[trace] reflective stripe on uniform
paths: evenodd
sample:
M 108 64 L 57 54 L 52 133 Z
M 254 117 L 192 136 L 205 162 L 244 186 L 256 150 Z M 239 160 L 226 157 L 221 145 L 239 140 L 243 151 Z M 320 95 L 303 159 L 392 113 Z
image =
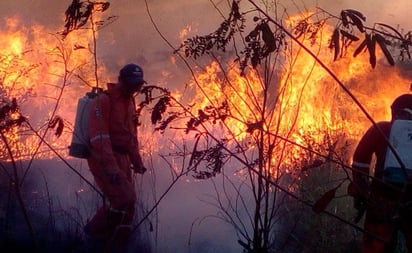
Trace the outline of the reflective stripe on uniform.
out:
M 125 215 L 126 213 L 126 211 L 118 209 L 117 209 L 110 207 L 109 209 L 111 212 L 118 213 Z
M 405 111 L 412 115 L 412 110 L 407 108 L 404 108 L 403 111 Z
M 110 135 L 108 134 L 100 134 L 95 136 L 91 138 L 90 139 L 90 143 L 91 143 L 98 140 L 105 139 L 110 139 Z
M 369 168 L 370 166 L 371 165 L 367 163 L 363 163 L 354 161 L 352 164 L 353 167 L 365 168 Z

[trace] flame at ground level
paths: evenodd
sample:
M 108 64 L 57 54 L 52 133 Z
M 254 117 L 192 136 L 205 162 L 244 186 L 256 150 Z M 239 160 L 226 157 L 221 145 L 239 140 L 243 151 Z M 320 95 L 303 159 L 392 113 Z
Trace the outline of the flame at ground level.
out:
M 301 144 L 305 144 L 305 139 L 301 136 L 310 135 L 312 139 L 321 142 L 324 138 L 324 133 L 339 131 L 354 139 L 358 139 L 371 124 L 351 99 L 338 85 L 323 68 L 319 66 L 311 56 L 301 50 L 296 50 L 283 57 L 282 62 L 274 67 L 271 78 L 265 78 L 257 71 L 249 70 L 246 76 L 241 76 L 237 66 L 233 65 L 224 70 L 220 67 L 226 63 L 211 62 L 203 73 L 196 74 L 197 85 L 191 82 L 194 91 L 191 103 L 195 111 L 210 105 L 218 106 L 225 102 L 229 104 L 231 117 L 226 119 L 220 127 L 206 126 L 211 130 L 230 139 L 245 140 L 253 130 L 261 128 L 274 134 L 282 136 Z M 77 101 L 89 88 L 82 80 L 92 85 L 91 57 L 82 46 L 88 45 L 90 36 L 78 32 L 69 35 L 63 43 L 54 36 L 45 36 L 47 32 L 44 27 L 36 26 L 26 27 L 20 24 L 18 19 L 9 19 L 1 33 L 3 39 L 0 43 L 0 71 L 2 75 L 0 91 L 2 99 L 17 97 L 24 113 L 37 129 L 44 130 L 54 111 L 56 103 L 64 87 L 60 103 L 56 108 L 56 114 L 62 116 L 66 123 L 66 130 L 58 140 L 49 133 L 49 140 L 55 148 L 66 149 L 70 142 L 72 125 Z M 374 71 L 370 68 L 366 53 L 354 58 L 350 56 L 344 57 L 335 62 L 331 62 L 332 56 L 328 50 L 321 49 L 318 57 L 326 63 L 346 86 L 358 99 L 375 120 L 387 120 L 391 117 L 389 107 L 395 97 L 408 91 L 409 81 L 402 77 L 397 68 L 387 66 L 382 56 L 378 55 L 378 66 Z M 39 142 L 39 138 L 28 131 L 9 133 L 9 137 L 19 150 L 19 156 L 28 158 L 35 152 Z M 65 70 L 62 55 L 66 58 L 71 77 L 79 75 L 84 79 L 69 79 L 63 88 Z M 328 43 L 328 37 L 321 38 L 319 48 Z M 50 157 L 54 154 L 40 152 L 37 156 Z M 99 69 L 99 74 L 105 82 L 104 69 Z M 142 131 L 139 135 L 152 135 Z M 176 92 L 176 96 L 184 96 Z M 295 151 L 295 157 L 300 153 Z
M 11 17 L 5 19 L 5 24 L 0 27 L 0 35 L 2 39 L 0 43 L 0 107 L 6 106 L 13 98 L 17 100 L 21 114 L 27 118 L 34 130 L 56 149 L 66 149 L 70 142 L 72 124 L 78 98 L 89 88 L 85 83 L 93 86 L 94 80 L 92 75 L 91 56 L 86 46 L 90 44 L 87 30 L 69 34 L 64 41 L 58 33 L 49 32 L 45 27 L 38 25 L 25 26 L 19 18 Z M 50 158 L 55 155 L 43 144 L 39 149 L 40 138 L 23 123 L 22 127 L 10 129 L 5 135 L 8 144 L 14 151 L 14 159 L 30 159 L 35 153 L 37 157 L 46 157 Z M 49 129 L 48 134 L 44 134 L 47 129 L 49 121 L 56 115 L 60 116 L 65 122 L 65 130 L 60 139 L 53 135 L 54 130 Z M 6 153 L 5 142 L 0 142 L 3 150 L 0 154 L 1 160 L 10 160 L 10 154 Z M 16 113 L 10 117 L 17 117 Z M 82 78 L 73 78 L 80 75 Z

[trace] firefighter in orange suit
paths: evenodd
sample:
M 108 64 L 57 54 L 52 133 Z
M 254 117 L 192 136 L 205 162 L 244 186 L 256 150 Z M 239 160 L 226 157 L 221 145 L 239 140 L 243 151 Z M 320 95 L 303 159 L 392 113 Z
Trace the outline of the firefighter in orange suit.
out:
M 353 158 L 353 181 L 348 188 L 348 193 L 354 197 L 354 207 L 362 213 L 366 209 L 366 214 L 364 228 L 367 232 L 363 236 L 361 247 L 361 253 L 370 253 L 393 252 L 397 243 L 398 231 L 403 232 L 408 250 L 412 253 L 412 202 L 412 182 L 409 169 L 400 168 L 393 170 L 386 165 L 389 149 L 388 145 L 392 135 L 391 129 L 394 129 L 394 122 L 406 122 L 411 125 L 412 115 L 412 94 L 404 94 L 395 99 L 391 106 L 392 116 L 392 121 L 380 122 L 368 129 L 368 130 L 361 139 L 355 151 Z M 376 158 L 374 165 L 374 170 L 373 177 L 369 177 L 374 154 Z M 406 135 L 410 142 L 412 139 L 412 133 L 411 132 Z M 412 152 L 412 150 L 408 150 L 398 153 L 405 153 Z M 405 157 L 400 160 L 409 160 Z M 394 178 L 394 173 L 398 173 Z
M 132 170 L 142 175 L 146 170 L 140 157 L 136 130 L 137 124 L 133 94 L 139 92 L 145 82 L 142 69 L 137 64 L 127 64 L 120 71 L 117 84 L 108 84 L 108 90 L 99 94 L 93 101 L 90 108 L 89 121 L 89 130 L 91 154 L 87 161 L 91 172 L 94 177 L 96 183 L 110 203 L 100 208 L 85 227 L 85 232 L 93 238 L 107 240 L 117 238 L 127 238 L 131 231 L 131 225 L 134 216 L 136 196 L 132 179 Z

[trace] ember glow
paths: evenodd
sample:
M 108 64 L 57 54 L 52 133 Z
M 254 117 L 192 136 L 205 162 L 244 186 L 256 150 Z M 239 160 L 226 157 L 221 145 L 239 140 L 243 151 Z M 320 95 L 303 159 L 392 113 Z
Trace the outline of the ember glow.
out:
M 315 148 L 336 135 L 356 142 L 371 124 L 351 99 L 316 61 L 295 43 L 288 40 L 288 45 L 279 55 L 271 54 L 267 72 L 264 71 L 265 61 L 255 70 L 250 68 L 242 75 L 232 49 L 217 54 L 202 68 L 194 67 L 195 63 L 209 61 L 207 57 L 187 61 L 195 74 L 194 78 L 187 77 L 191 73 L 158 35 L 149 21 L 144 4 L 121 0 L 111 1 L 110 11 L 121 18 L 98 33 L 98 68 L 99 84 L 102 88 L 108 81 L 116 81 L 119 66 L 130 61 L 142 64 L 148 83 L 169 89 L 173 97 L 194 114 L 183 113 L 184 120 L 171 123 L 164 135 L 154 133 L 150 120 L 151 105 L 144 110 L 139 129 L 139 139 L 145 164 L 150 170 L 136 181 L 139 215 L 145 214 L 158 199 L 162 201 L 149 225 L 140 234 L 149 238 L 145 243 L 152 243 L 155 251 L 193 252 L 215 248 L 215 252 L 240 252 L 239 231 L 228 230 L 201 217 L 217 217 L 220 222 L 222 212 L 211 211 L 209 201 L 224 194 L 236 202 L 236 217 L 247 230 L 260 227 L 250 219 L 258 196 L 253 185 L 253 180 L 262 178 L 232 157 L 222 159 L 227 165 L 221 189 L 218 180 L 194 184 L 192 177 L 183 177 L 184 182 L 175 185 L 170 195 L 161 195 L 169 185 L 169 174 L 173 180 L 190 162 L 185 155 L 192 155 L 193 135 L 204 136 L 195 131 L 185 134 L 187 118 L 198 115 L 209 107 L 230 109 L 217 112 L 228 116 L 223 120 L 201 124 L 219 140 L 224 140 L 230 150 L 238 149 L 248 165 L 264 170 L 265 176 L 288 180 L 284 175 L 302 172 L 308 152 L 284 140 Z M 98 202 L 92 189 L 75 175 L 52 160 L 56 156 L 38 137 L 43 137 L 60 155 L 67 158 L 78 99 L 96 84 L 92 55 L 88 47 L 93 47 L 91 30 L 83 29 L 72 32 L 63 40 L 56 27 L 63 29 L 64 20 L 50 16 L 41 25 L 30 23 L 29 18 L 7 17 L 0 25 L 0 107 L 16 97 L 22 115 L 26 117 L 38 135 L 24 124 L 7 132 L 6 136 L 11 146 L 15 160 L 45 159 L 44 167 L 51 191 L 64 205 L 54 205 L 57 220 L 66 223 L 63 213 L 76 222 L 75 231 L 77 240 L 80 226 L 87 217 L 79 217 L 80 210 L 89 216 Z M 362 53 L 354 59 L 352 55 L 359 42 L 354 43 L 343 57 L 333 62 L 333 52 L 328 49 L 329 40 L 334 27 L 325 26 L 314 45 L 309 40 L 301 39 L 338 77 L 357 98 L 376 121 L 387 120 L 391 117 L 389 107 L 395 97 L 409 91 L 410 80 L 403 77 L 397 66 L 390 68 L 379 49 L 376 70 L 370 67 L 367 53 Z M 222 18 L 216 10 L 221 8 L 224 15 L 232 1 L 193 1 L 174 0 L 170 1 L 147 1 L 157 27 L 176 47 L 188 37 L 214 30 Z M 2 1 L 3 18 L 15 5 L 27 15 L 48 16 L 51 12 L 62 14 L 70 1 Z M 383 9 L 378 0 L 373 8 L 366 4 L 363 10 L 370 20 L 379 20 L 370 14 L 382 17 L 396 13 L 396 19 L 382 20 L 405 28 L 406 17 L 405 10 L 400 11 L 387 0 Z M 314 1 L 333 13 L 339 13 L 340 9 L 330 7 L 358 9 L 365 1 L 322 1 Z M 43 209 L 51 209 L 54 196 L 48 196 L 37 186 L 28 198 L 50 201 L 42 209 L 33 208 L 33 218 L 39 216 Z M 63 133 L 59 138 L 47 125 L 56 116 L 61 116 L 65 125 Z M 276 188 L 269 188 L 264 196 L 274 200 L 273 210 L 284 203 Z M 315 181 L 313 198 L 319 190 L 330 190 L 322 184 L 331 184 L 331 177 L 326 181 Z M 0 139 L 0 160 L 10 162 L 10 156 Z M 80 160 L 71 160 L 86 178 L 91 176 Z M 298 193 L 299 184 L 284 182 L 291 193 Z M 284 24 L 291 27 L 305 14 L 289 18 Z M 226 178 L 231 180 L 230 173 L 234 174 L 236 190 L 233 194 Z M 289 13 L 296 1 L 283 1 Z M 274 222 L 273 231 L 282 231 L 283 219 L 279 227 Z M 168 106 L 170 110 L 183 110 L 175 104 Z M 313 6 L 307 1 L 301 1 L 305 8 Z M 244 43 L 237 43 L 238 55 Z M 65 231 L 72 232 L 72 227 L 61 227 Z M 76 211 L 75 215 L 69 217 L 71 210 Z M 169 173 L 169 166 L 177 171 Z M 198 150 L 206 148 L 199 143 Z M 191 239 L 187 242 L 189 227 Z M 181 31 L 176 31 L 176 27 L 184 27 Z M 13 113 L 12 118 L 16 119 L 19 115 Z M 299 230 L 296 239 L 301 240 Z M 336 206 L 335 213 L 342 210 Z
M 262 100 L 259 95 L 262 91 L 262 86 L 258 78 L 251 72 L 247 78 L 243 78 L 240 74 L 235 64 L 228 72 L 223 71 L 218 63 L 213 61 L 206 67 L 206 71 L 197 75 L 195 80 L 199 83 L 196 94 L 192 102 L 197 109 L 203 109 L 210 105 L 218 107 L 227 102 L 231 112 L 231 116 L 225 120 L 225 129 L 230 129 L 230 136 L 224 136 L 228 138 L 236 137 L 239 141 L 247 136 L 247 123 L 257 122 L 259 120 L 254 113 L 260 110 L 259 106 Z M 191 85 L 196 86 L 195 81 Z M 217 128 L 213 131 L 218 131 Z
M 22 21 L 15 17 L 6 19 L 5 25 L 0 30 L 0 72 L 1 76 L 0 85 L 1 104 L 8 103 L 7 99 L 16 98 L 22 115 L 26 117 L 35 130 L 42 136 L 46 130 L 49 121 L 56 115 L 62 117 L 65 122 L 65 131 L 59 139 L 53 135 L 54 130 L 49 129 L 44 139 L 55 148 L 65 150 L 70 142 L 70 131 L 78 98 L 88 89 L 84 82 L 94 85 L 90 69 L 91 56 L 86 48 L 89 42 L 87 30 L 69 34 L 63 42 L 59 34 L 50 32 L 42 26 L 38 25 L 25 26 Z M 33 132 L 26 127 L 20 127 L 7 132 L 7 137 L 14 151 L 14 159 L 24 159 L 31 158 L 36 151 L 36 157 L 46 157 L 50 158 L 54 156 L 45 145 L 38 149 L 40 140 Z M 8 160 L 8 154 L 2 154 L 2 159 Z M 78 79 L 72 77 L 82 76 L 83 83 Z M 68 152 L 62 152 L 63 155 Z
M 236 63 L 221 64 L 217 61 L 211 61 L 203 72 L 199 72 L 194 80 L 189 84 L 196 89 L 190 103 L 196 111 L 211 105 L 218 107 L 226 102 L 230 108 L 230 116 L 220 126 L 208 125 L 208 129 L 223 137 L 240 141 L 245 140 L 253 129 L 260 128 L 284 137 L 301 144 L 305 144 L 302 136 L 309 135 L 315 140 L 320 141 L 324 138 L 324 134 L 339 131 L 356 140 L 371 124 L 349 97 L 332 79 L 327 72 L 316 63 L 314 59 L 295 44 L 291 44 L 284 55 L 274 66 L 272 76 L 268 82 L 256 71 L 250 70 L 242 77 Z M 57 34 L 50 34 L 43 26 L 35 25 L 26 28 L 18 18 L 8 18 L 5 26 L 1 28 L 0 57 L 0 70 L 2 74 L 1 87 L 2 97 L 17 98 L 23 113 L 40 134 L 44 132 L 50 119 L 57 114 L 65 120 L 65 131 L 59 139 L 55 137 L 51 129 L 46 136 L 48 141 L 65 156 L 69 143 L 77 99 L 95 84 L 93 73 L 92 58 L 87 48 L 90 43 L 90 31 L 82 30 L 70 33 L 63 42 Z M 375 120 L 387 120 L 390 116 L 389 106 L 395 97 L 408 91 L 409 81 L 404 79 L 395 68 L 387 65 L 382 55 L 378 51 L 378 67 L 374 71 L 369 67 L 367 54 L 361 54 L 353 59 L 350 48 L 344 57 L 332 63 L 332 53 L 327 48 L 332 27 L 326 27 L 314 45 L 310 45 L 309 41 L 304 41 L 314 52 L 318 52 L 318 57 L 328 65 L 362 103 Z M 31 157 L 39 145 L 39 138 L 28 131 L 8 133 L 22 159 Z M 106 70 L 100 66 L 98 71 L 101 85 L 106 83 Z M 44 145 L 38 156 L 49 157 L 53 156 Z M 187 25 L 180 33 L 181 40 L 192 30 Z M 174 97 L 184 96 L 177 91 Z M 261 118 L 262 112 L 266 116 L 263 123 Z M 263 97 L 266 88 L 268 97 Z M 291 26 L 294 20 L 290 18 Z M 56 104 L 61 95 L 60 102 Z
M 286 127 L 293 125 L 297 132 L 327 130 L 341 130 L 349 136 L 357 139 L 371 124 L 357 106 L 321 66 L 314 61 L 313 57 L 299 49 L 297 45 L 292 45 L 293 50 L 287 60 L 290 66 L 282 76 L 281 84 L 284 90 L 281 107 L 285 114 L 282 121 L 286 121 Z M 314 52 L 318 52 L 317 56 L 330 67 L 337 76 L 354 95 L 376 121 L 385 120 L 390 120 L 390 105 L 395 97 L 401 94 L 409 92 L 409 85 L 410 81 L 402 77 L 396 67 L 390 67 L 386 61 L 381 51 L 377 50 L 378 67 L 374 70 L 370 66 L 368 53 L 361 53 L 356 58 L 352 56 L 355 49 L 363 39 L 364 34 L 355 34 L 361 38 L 358 42 L 352 43 L 342 57 L 333 62 L 333 52 L 327 49 L 329 44 L 333 28 L 325 24 L 322 32 L 317 34 L 317 43 L 312 45 L 309 39 L 304 40 L 304 44 Z M 288 21 L 293 26 L 293 19 Z
M 321 143 L 328 137 L 336 135 L 342 135 L 351 140 L 357 140 L 372 124 L 348 95 L 312 57 L 293 42 L 289 42 L 289 46 L 284 55 L 273 68 L 271 80 L 266 83 L 261 73 L 262 68 L 255 70 L 250 69 L 245 76 L 241 76 L 236 63 L 230 64 L 224 63 L 220 65 L 217 61 L 212 61 L 203 72 L 198 73 L 192 84 L 197 87 L 197 92 L 193 102 L 195 111 L 203 109 L 210 105 L 217 107 L 226 101 L 230 108 L 230 116 L 220 125 L 207 125 L 208 131 L 212 131 L 222 138 L 231 139 L 241 141 L 250 136 L 251 128 L 261 129 L 303 145 L 309 145 L 308 140 Z M 368 53 L 362 53 L 355 58 L 352 55 L 359 42 L 355 43 L 347 49 L 347 54 L 333 63 L 333 52 L 328 49 L 329 41 L 333 28 L 325 25 L 314 44 L 308 39 L 302 39 L 305 45 L 311 49 L 330 68 L 361 103 L 375 121 L 390 120 L 390 106 L 394 98 L 409 91 L 410 80 L 403 78 L 396 67 L 389 66 L 381 52 L 377 50 L 378 66 L 373 70 L 369 64 Z M 295 147 L 285 149 L 282 143 L 274 153 L 283 154 L 274 159 L 290 165 L 300 156 L 302 151 Z M 265 88 L 267 88 L 267 97 L 265 98 Z M 223 66 L 230 65 L 225 71 Z

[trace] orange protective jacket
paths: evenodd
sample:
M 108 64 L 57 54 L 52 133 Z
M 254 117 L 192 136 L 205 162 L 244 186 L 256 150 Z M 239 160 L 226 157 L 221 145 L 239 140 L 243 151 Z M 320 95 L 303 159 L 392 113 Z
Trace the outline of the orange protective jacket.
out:
M 128 155 L 131 162 L 134 163 L 140 160 L 139 150 L 137 138 L 136 121 L 135 105 L 133 97 L 122 94 L 117 84 L 109 83 L 107 92 L 99 94 L 97 98 L 93 100 L 90 111 L 89 120 L 89 131 L 91 150 L 93 159 L 100 160 L 100 163 L 105 165 L 105 169 L 112 170 L 120 169 L 115 157 L 114 152 Z

